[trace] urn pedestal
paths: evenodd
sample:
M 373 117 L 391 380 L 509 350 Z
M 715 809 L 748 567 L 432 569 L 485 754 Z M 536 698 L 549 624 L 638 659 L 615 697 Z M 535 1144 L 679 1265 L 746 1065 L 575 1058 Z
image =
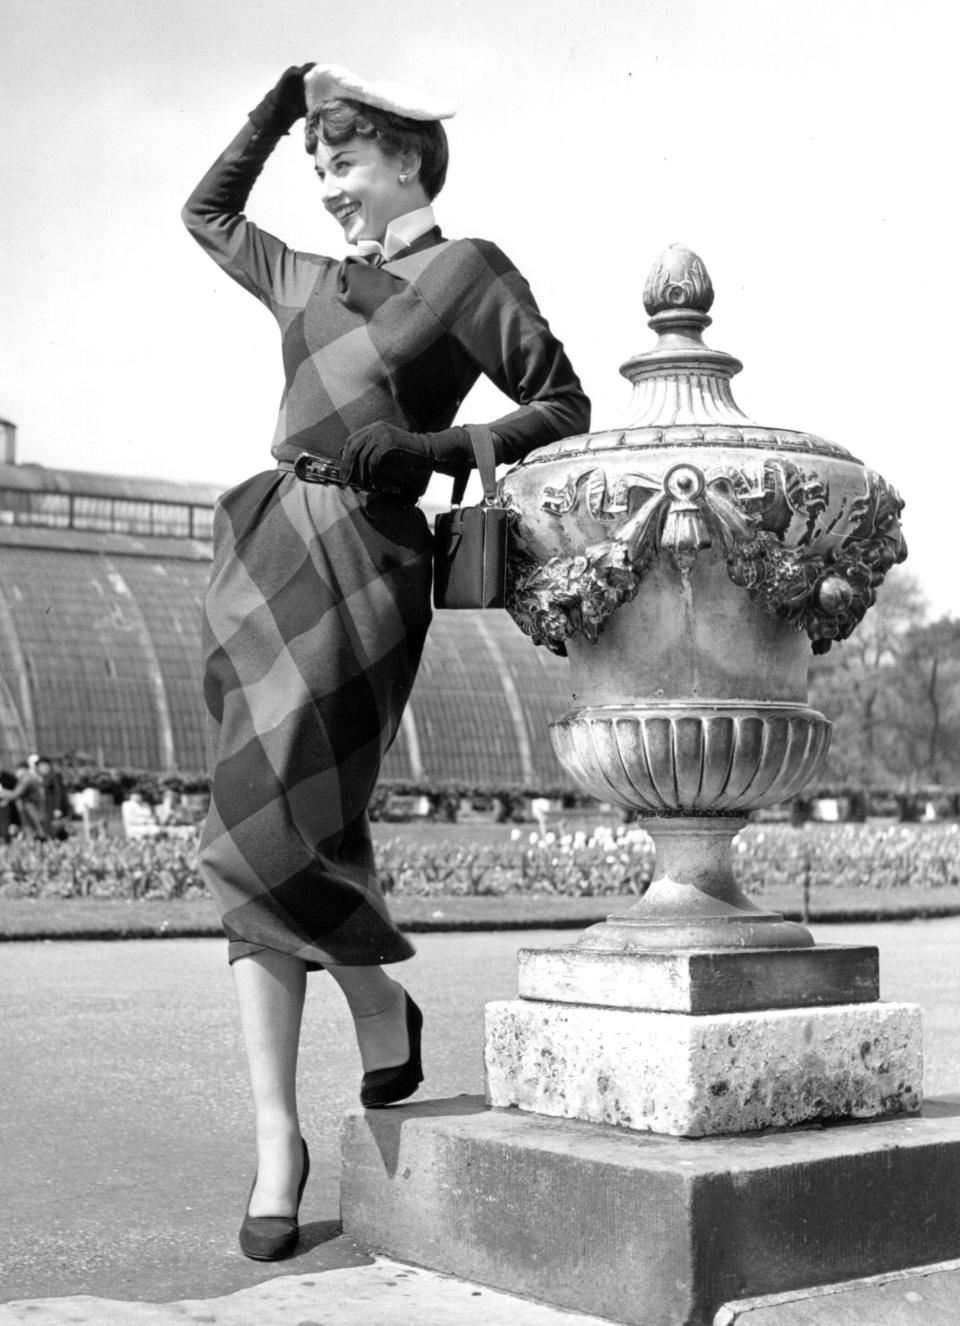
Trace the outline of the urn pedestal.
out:
M 816 945 L 806 928 L 752 903 L 735 884 L 729 846 L 751 811 L 789 799 L 813 777 L 829 745 L 830 722 L 807 706 L 807 658 L 849 635 L 871 604 L 887 569 L 904 555 L 897 492 L 840 447 L 809 434 L 754 424 L 737 407 L 729 386 L 740 362 L 702 344 L 713 292 L 700 259 L 675 245 L 653 268 L 644 296 L 658 345 L 624 365 L 635 395 L 624 427 L 542 447 L 501 481 L 502 502 L 515 513 L 510 612 L 535 643 L 570 657 L 571 702 L 550 729 L 560 761 L 592 795 L 639 813 L 657 848 L 655 876 L 644 897 L 564 946 L 520 952 L 518 999 L 487 1005 L 485 1041 L 486 1101 L 462 1097 L 347 1118 L 344 1126 L 343 1229 L 369 1248 L 633 1326 L 714 1326 L 748 1296 L 800 1289 L 960 1256 L 960 1103 L 922 1101 L 921 1037 L 917 1008 L 879 1001 L 877 949 Z

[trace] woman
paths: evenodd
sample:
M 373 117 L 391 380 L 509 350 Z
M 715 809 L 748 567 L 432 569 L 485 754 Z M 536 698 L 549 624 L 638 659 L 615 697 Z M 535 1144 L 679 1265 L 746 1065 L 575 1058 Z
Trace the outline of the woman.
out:
M 363 1069 L 361 1103 L 374 1108 L 407 1098 L 421 1082 L 419 1009 L 382 966 L 407 959 L 415 950 L 390 919 L 375 873 L 366 808 L 414 680 L 430 615 L 431 535 L 416 502 L 432 469 L 461 475 L 473 461 L 470 434 L 451 423 L 470 386 L 485 372 L 519 407 L 492 425 L 498 461 L 514 461 L 539 445 L 588 428 L 589 405 L 561 347 L 543 320 L 523 279 L 496 246 L 479 240 L 444 240 L 430 206 L 444 181 L 448 148 L 441 120 L 453 111 L 407 88 L 366 82 L 335 66 L 306 66 L 286 72 L 192 194 L 183 212 L 189 231 L 226 272 L 266 304 L 279 323 L 286 384 L 271 452 L 278 465 L 226 493 L 216 509 L 213 568 L 205 608 L 205 695 L 209 716 L 212 799 L 201 845 L 201 868 L 224 919 L 256 1107 L 258 1166 L 241 1234 L 243 1252 L 265 1260 L 287 1255 L 297 1242 L 297 1213 L 310 1161 L 297 1119 L 295 1077 L 306 972 L 324 967 L 341 987 L 354 1019 Z M 306 144 L 319 178 L 321 201 L 359 253 L 341 261 L 291 250 L 243 216 L 249 191 L 279 139 L 306 113 Z

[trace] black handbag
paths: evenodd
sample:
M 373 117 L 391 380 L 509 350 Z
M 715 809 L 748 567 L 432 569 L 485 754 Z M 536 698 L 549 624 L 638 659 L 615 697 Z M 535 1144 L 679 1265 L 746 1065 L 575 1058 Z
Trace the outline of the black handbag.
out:
M 483 503 L 465 507 L 461 504 L 467 480 L 466 474 L 455 481 L 451 510 L 436 517 L 435 526 L 433 600 L 437 609 L 503 608 L 506 597 L 506 569 L 509 511 L 493 504 L 496 499 L 496 464 L 491 430 L 484 426 L 468 426 L 484 494 Z

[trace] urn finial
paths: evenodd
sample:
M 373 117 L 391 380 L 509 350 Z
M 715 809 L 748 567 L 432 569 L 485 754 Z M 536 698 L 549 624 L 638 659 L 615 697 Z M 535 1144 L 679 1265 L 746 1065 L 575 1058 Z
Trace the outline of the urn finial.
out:
M 699 256 L 682 244 L 674 243 L 664 250 L 650 269 L 643 292 L 644 307 L 651 317 L 663 311 L 681 308 L 707 314 L 713 302 L 714 292 L 709 273 Z
M 622 365 L 620 371 L 635 387 L 625 427 L 728 423 L 736 425 L 752 423 L 737 405 L 731 393 L 730 379 L 742 369 L 741 361 L 725 352 L 712 349 L 703 342 L 702 332 L 713 322 L 708 313 L 715 295 L 709 274 L 698 254 L 676 242 L 663 251 L 650 270 L 643 293 L 644 306 L 650 317 L 648 325 L 659 335 L 654 349 L 635 355 Z

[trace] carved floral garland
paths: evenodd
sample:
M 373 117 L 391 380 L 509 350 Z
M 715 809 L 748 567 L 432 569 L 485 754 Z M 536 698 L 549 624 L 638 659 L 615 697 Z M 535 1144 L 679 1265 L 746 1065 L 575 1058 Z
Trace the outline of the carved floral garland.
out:
M 683 576 L 689 573 L 698 552 L 718 542 L 726 557 L 729 578 L 766 612 L 809 634 L 814 654 L 827 653 L 833 641 L 847 639 L 874 602 L 878 588 L 891 566 L 906 559 L 906 546 L 898 524 L 903 500 L 881 477 L 867 471 L 867 492 L 851 507 L 852 532 L 828 553 L 815 551 L 817 523 L 826 506 L 825 488 L 815 475 L 801 473 L 795 465 L 768 460 L 757 483 L 749 484 L 742 475 L 722 475 L 708 482 L 701 471 L 689 463 L 676 464 L 659 480 L 629 476 L 649 496 L 611 537 L 573 556 L 551 558 L 541 565 L 518 548 L 511 552 L 507 610 L 533 642 L 563 656 L 567 639 L 580 634 L 595 642 L 612 612 L 637 595 L 643 575 L 657 554 L 669 553 Z M 546 490 L 543 505 L 553 515 L 569 511 L 583 493 L 593 512 L 618 513 L 625 509 L 622 480 L 608 504 L 605 475 L 596 469 L 569 479 L 562 490 Z M 787 547 L 769 513 L 779 506 L 807 521 L 798 547 Z

